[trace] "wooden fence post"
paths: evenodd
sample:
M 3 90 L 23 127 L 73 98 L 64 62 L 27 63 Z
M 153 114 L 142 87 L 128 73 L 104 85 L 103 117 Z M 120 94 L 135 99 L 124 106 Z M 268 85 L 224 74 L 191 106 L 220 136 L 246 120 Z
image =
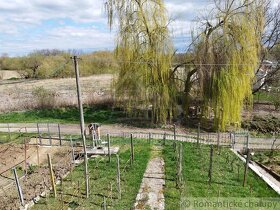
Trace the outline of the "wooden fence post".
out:
M 130 137 L 130 147 L 131 145 L 130 152 L 130 163 L 132 166 L 132 164 L 134 160 L 134 150 L 133 139 L 133 135 L 131 132 Z
M 75 163 L 75 157 L 73 145 L 72 138 L 72 136 L 70 136 L 71 152 L 72 154 L 72 162 Z
M 25 168 L 24 166 L 25 170 L 25 176 L 27 173 L 27 147 L 26 138 L 24 138 L 24 148 L 25 162 L 24 161 Z
M 39 123 L 37 123 L 37 131 L 40 143 L 41 146 L 42 144 L 42 140 L 39 127 Z
M 249 135 L 249 131 L 246 137 L 246 152 L 248 150 L 249 146 L 249 140 L 250 136 Z
M 40 165 L 39 152 L 39 147 L 38 143 L 36 147 L 37 149 L 37 159 L 38 167 Z
M 183 151 L 182 147 L 182 143 L 180 143 L 179 146 L 178 156 L 177 163 L 177 176 L 176 183 L 176 187 L 180 189 L 182 185 L 182 180 L 183 182 L 182 177 L 182 149 Z
M 95 136 L 93 130 L 91 131 L 92 143 L 92 144 L 93 149 L 96 145 L 97 146 L 95 139 Z
M 200 123 L 198 123 L 197 134 L 197 146 L 199 146 L 200 134 Z
M 247 176 L 248 169 L 250 158 L 250 149 L 247 149 L 247 154 L 245 167 L 244 171 L 243 186 L 244 188 L 246 184 Z
M 149 131 L 148 141 L 149 139 L 149 145 L 151 142 L 151 133 Z
M 54 193 L 54 194 L 55 199 L 57 195 L 56 190 L 55 180 L 52 166 L 51 158 L 50 154 L 47 154 L 48 160 L 49 169 L 50 173 L 50 177 L 53 191 Z
M 50 130 L 49 123 L 47 123 L 48 134 L 49 138 L 49 142 L 52 147 L 52 141 L 50 133 Z
M 108 145 L 108 153 L 109 163 L 111 163 L 111 157 L 110 144 L 110 136 L 111 135 L 107 134 L 107 139 L 108 143 L 107 141 Z
M 59 123 L 58 125 L 58 132 L 59 136 L 60 146 L 62 146 L 61 132 L 60 125 Z
M 173 148 L 176 152 L 176 146 L 177 148 L 176 143 L 176 126 L 174 123 L 173 127 L 174 125 L 173 130 L 174 128 L 173 133 L 173 141 L 174 139 L 173 144 Z
M 164 132 L 163 139 L 163 145 L 167 144 L 166 143 L 166 132 Z
M 11 140 L 11 135 L 9 123 L 7 124 L 8 128 L 9 140 L 10 142 Z
M 211 185 L 212 179 L 212 172 L 213 158 L 213 145 L 211 145 L 210 148 L 210 160 L 209 164 L 208 179 L 208 184 Z
M 117 188 L 119 195 L 118 193 L 118 198 L 121 199 L 121 179 L 120 175 L 121 177 L 120 170 L 120 166 L 119 155 L 116 155 L 117 161 Z
M 18 192 L 21 205 L 23 206 L 25 205 L 22 191 L 19 181 L 18 176 L 16 170 L 16 168 L 11 169 L 13 170 L 14 175 L 16 183 L 17 189 Z

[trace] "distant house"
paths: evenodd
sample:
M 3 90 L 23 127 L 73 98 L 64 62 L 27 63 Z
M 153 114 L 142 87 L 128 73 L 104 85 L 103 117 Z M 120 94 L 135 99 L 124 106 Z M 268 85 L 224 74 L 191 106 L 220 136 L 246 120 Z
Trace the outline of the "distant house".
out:
M 256 89 L 257 89 L 262 86 L 264 86 L 260 89 L 267 90 L 269 91 L 270 89 L 267 85 L 263 85 L 265 82 L 267 76 L 270 71 L 272 71 L 273 67 L 274 67 L 274 63 L 268 60 L 264 60 L 261 67 L 260 68 L 256 73 L 256 81 L 253 88 Z

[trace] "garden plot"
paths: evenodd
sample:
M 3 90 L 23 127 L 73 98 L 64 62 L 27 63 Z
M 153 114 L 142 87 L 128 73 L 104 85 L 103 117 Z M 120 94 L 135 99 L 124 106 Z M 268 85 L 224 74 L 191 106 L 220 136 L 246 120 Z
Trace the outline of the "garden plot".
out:
M 15 183 L 15 179 L 12 172 L 12 168 L 16 168 L 22 190 L 25 203 L 29 202 L 34 198 L 42 193 L 45 189 L 50 187 L 49 174 L 49 169 L 47 163 L 47 154 L 53 155 L 53 163 L 57 177 L 63 176 L 65 174 L 70 170 L 71 165 L 70 147 L 47 147 L 19 144 L 0 144 L 1 161 L 0 162 L 0 171 L 1 175 L 0 180 L 0 209 L 18 209 L 21 205 L 19 201 L 17 189 Z
M 84 166 L 82 165 L 77 166 L 57 187 L 57 196 L 55 199 L 53 193 L 48 193 L 38 202 L 34 205 L 33 209 L 66 209 L 70 208 L 83 209 L 98 209 L 102 208 L 113 209 L 129 209 L 133 207 L 137 193 L 139 189 L 150 155 L 150 145 L 147 141 L 134 139 L 132 148 L 130 139 L 116 138 L 112 138 L 111 141 L 112 147 L 119 147 L 120 149 L 118 155 L 112 155 L 110 160 L 108 156 L 95 156 L 88 161 L 90 190 L 89 196 L 86 200 L 85 191 L 85 183 L 83 178 Z M 118 158 L 119 160 L 119 171 L 118 168 Z M 118 180 L 118 171 L 120 175 Z

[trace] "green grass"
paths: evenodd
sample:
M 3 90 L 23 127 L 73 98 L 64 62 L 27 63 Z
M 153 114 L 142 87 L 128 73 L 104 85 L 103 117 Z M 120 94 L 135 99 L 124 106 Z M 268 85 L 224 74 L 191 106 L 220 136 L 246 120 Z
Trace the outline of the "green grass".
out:
M 41 122 L 64 123 L 79 123 L 79 110 L 74 107 L 70 107 L 66 108 L 48 109 L 28 110 L 30 111 L 16 112 L 4 113 L 0 114 L 0 123 L 26 123 Z M 89 123 L 90 122 L 104 123 L 109 124 L 118 122 L 118 118 L 121 118 L 125 116 L 123 112 L 118 110 L 112 110 L 111 108 L 97 107 L 84 107 L 84 114 L 85 122 Z
M 10 134 L 7 132 L 0 132 L 0 144 L 9 143 L 23 143 L 25 138 L 30 136 L 32 135 L 31 133 L 25 134 L 27 133 L 11 132 Z
M 253 157 L 253 160 L 256 161 L 257 161 L 272 169 L 275 172 L 279 174 L 280 174 L 280 150 L 275 150 L 272 154 L 271 150 L 267 151 L 256 151 Z
M 57 199 L 53 199 L 52 195 L 48 198 L 41 199 L 32 209 L 67 209 L 68 207 L 75 206 L 79 209 L 101 209 L 104 195 L 106 198 L 107 208 L 119 210 L 126 209 L 130 209 L 133 205 L 140 186 L 147 163 L 150 157 L 150 145 L 145 141 L 139 140 L 135 140 L 134 151 L 135 149 L 135 159 L 132 166 L 129 165 L 130 149 L 129 140 L 124 141 L 114 138 L 112 141 L 112 145 L 119 145 L 120 147 L 121 184 L 122 198 L 118 200 L 118 195 L 116 187 L 116 173 L 117 169 L 116 164 L 116 155 L 112 156 L 112 160 L 110 164 L 108 161 L 108 157 L 98 157 L 94 159 L 90 159 L 88 163 L 90 180 L 90 195 L 89 199 L 86 199 L 84 194 L 85 190 L 83 180 L 83 163 L 74 169 L 74 171 L 63 180 L 63 185 L 57 187 L 58 194 Z M 80 181 L 81 192 L 79 195 L 78 186 L 78 181 Z M 111 182 L 112 184 L 112 200 L 111 197 Z M 61 192 L 63 187 L 63 193 Z
M 242 185 L 243 179 L 244 164 L 228 149 L 222 149 L 220 155 L 216 149 L 214 150 L 212 183 L 210 187 L 208 184 L 208 176 L 209 162 L 210 146 L 202 145 L 197 149 L 195 144 L 187 143 L 183 143 L 183 178 L 184 182 L 182 190 L 176 189 L 176 170 L 174 166 L 176 166 L 176 159 L 173 147 L 168 144 L 164 149 L 163 154 L 165 162 L 166 180 L 165 193 L 164 191 L 166 209 L 180 209 L 180 199 L 192 197 L 205 197 L 209 198 L 214 197 L 236 197 L 240 198 L 253 197 L 279 197 L 279 195 L 267 185 L 267 184 L 251 171 L 248 172 L 247 184 L 244 188 Z M 238 178 L 238 165 L 240 165 L 240 173 Z M 233 171 L 231 167 L 231 163 L 233 160 Z
M 273 102 L 273 99 L 271 95 L 267 92 L 263 91 L 260 91 L 255 94 L 253 96 L 255 102 Z

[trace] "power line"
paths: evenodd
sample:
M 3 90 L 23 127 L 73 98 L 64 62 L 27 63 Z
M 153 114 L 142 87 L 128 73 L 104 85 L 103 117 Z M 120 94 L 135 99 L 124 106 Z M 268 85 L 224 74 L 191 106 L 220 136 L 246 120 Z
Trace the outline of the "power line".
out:
M 195 63 L 172 63 L 172 65 L 192 66 L 255 66 L 255 64 L 248 64 L 250 63 L 244 64 L 235 64 L 217 63 L 201 63 L 203 64 Z M 157 64 L 157 62 L 141 61 L 107 61 L 103 63 L 110 64 L 118 63 L 137 64 Z M 98 59 L 92 58 L 82 58 L 81 61 L 98 61 Z M 260 63 L 262 64 L 257 64 L 260 65 L 265 66 L 272 67 L 272 64 Z M 275 64 L 278 65 L 278 63 Z M 274 63 L 273 65 L 275 65 Z M 105 61 L 105 58 L 104 59 Z

